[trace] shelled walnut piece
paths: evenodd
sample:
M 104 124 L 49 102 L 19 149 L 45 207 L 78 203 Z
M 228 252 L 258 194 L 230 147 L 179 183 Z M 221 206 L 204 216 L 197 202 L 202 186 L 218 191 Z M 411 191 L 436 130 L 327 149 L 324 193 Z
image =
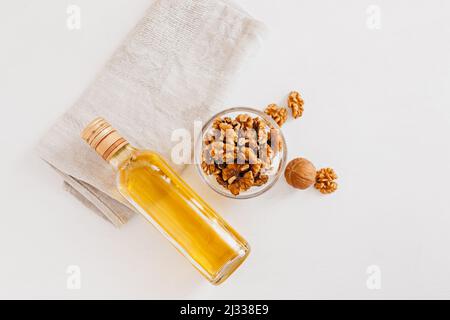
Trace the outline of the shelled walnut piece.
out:
M 314 186 L 318 190 L 323 194 L 328 194 L 333 192 L 337 190 L 338 185 L 337 184 L 334 180 L 338 178 L 336 173 L 335 172 L 332 168 L 324 168 L 317 171 L 316 176 L 316 182 Z
M 265 113 L 273 118 L 280 128 L 285 122 L 286 122 L 288 113 L 286 108 L 282 107 L 277 106 L 279 105 L 273 104 L 269 104 L 265 110 Z
M 301 96 L 297 91 L 293 91 L 289 94 L 288 101 L 288 107 L 291 109 L 292 115 L 295 119 L 301 117 L 303 113 L 304 109 L 303 104 L 304 106 L 304 101 Z
M 261 186 L 268 182 L 269 178 L 264 172 L 271 167 L 273 157 L 282 147 L 282 142 L 276 129 L 268 127 L 264 120 L 258 117 L 253 118 L 246 114 L 240 114 L 234 119 L 227 117 L 214 119 L 212 126 L 212 131 L 205 136 L 204 143 L 201 166 L 204 172 L 208 175 L 214 175 L 219 184 L 230 191 L 234 195 L 238 195 L 254 186 Z M 271 144 L 277 146 L 272 149 Z

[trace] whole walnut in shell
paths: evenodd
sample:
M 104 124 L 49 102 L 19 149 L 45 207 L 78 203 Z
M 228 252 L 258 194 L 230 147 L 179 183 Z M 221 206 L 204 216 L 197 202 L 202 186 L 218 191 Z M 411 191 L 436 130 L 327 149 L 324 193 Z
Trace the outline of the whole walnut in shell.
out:
M 297 158 L 289 162 L 285 170 L 285 178 L 288 184 L 295 188 L 302 189 L 306 189 L 315 183 L 316 177 L 316 169 L 312 163 L 306 159 L 302 158 Z

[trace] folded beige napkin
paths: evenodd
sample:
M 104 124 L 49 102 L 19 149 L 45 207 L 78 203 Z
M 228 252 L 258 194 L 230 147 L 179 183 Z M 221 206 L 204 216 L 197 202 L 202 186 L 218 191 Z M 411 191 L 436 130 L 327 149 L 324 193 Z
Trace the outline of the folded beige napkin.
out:
M 116 189 L 112 170 L 80 137 L 80 133 L 87 123 L 99 115 L 106 118 L 129 142 L 138 147 L 155 150 L 170 160 L 170 150 L 176 142 L 171 142 L 172 130 L 180 128 L 192 130 L 194 120 L 205 120 L 217 111 L 218 99 L 223 92 L 224 87 L 253 43 L 258 40 L 261 30 L 261 24 L 253 19 L 231 2 L 224 0 L 156 0 L 148 10 L 143 18 L 119 47 L 97 77 L 75 104 L 60 118 L 39 143 L 38 152 L 63 178 L 67 189 L 94 210 L 117 226 L 124 224 L 134 212 Z

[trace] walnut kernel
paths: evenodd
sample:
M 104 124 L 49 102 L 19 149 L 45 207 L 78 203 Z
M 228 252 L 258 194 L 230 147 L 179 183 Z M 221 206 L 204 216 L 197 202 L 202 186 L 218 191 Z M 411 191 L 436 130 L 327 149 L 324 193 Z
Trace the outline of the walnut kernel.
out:
M 318 190 L 323 194 L 328 194 L 333 192 L 337 190 L 338 185 L 337 184 L 334 180 L 338 178 L 336 173 L 335 172 L 332 168 L 324 168 L 317 171 L 316 176 L 316 182 L 314 186 Z
M 292 112 L 292 115 L 295 119 L 302 116 L 304 109 L 303 104 L 304 106 L 304 101 L 299 93 L 295 91 L 293 91 L 289 94 L 288 101 L 288 105 Z
M 283 107 L 279 107 L 275 104 L 269 104 L 265 110 L 265 113 L 273 118 L 280 128 L 286 121 L 287 119 L 287 109 Z

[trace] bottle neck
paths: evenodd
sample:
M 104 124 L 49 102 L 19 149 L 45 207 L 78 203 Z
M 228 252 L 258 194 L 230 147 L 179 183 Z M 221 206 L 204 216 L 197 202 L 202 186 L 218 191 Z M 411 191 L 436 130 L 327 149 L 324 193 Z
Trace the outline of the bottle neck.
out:
M 131 159 L 133 155 L 137 150 L 137 149 L 133 147 L 129 144 L 127 144 L 124 146 L 115 153 L 108 161 L 115 171 L 118 171 L 119 169 L 123 164 Z

